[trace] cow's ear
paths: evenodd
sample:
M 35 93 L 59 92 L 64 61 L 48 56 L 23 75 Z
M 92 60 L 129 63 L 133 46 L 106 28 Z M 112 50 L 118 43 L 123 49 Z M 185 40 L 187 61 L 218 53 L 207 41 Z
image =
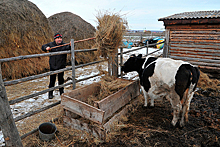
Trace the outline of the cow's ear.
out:
M 140 54 L 136 57 L 142 58 L 142 54 Z

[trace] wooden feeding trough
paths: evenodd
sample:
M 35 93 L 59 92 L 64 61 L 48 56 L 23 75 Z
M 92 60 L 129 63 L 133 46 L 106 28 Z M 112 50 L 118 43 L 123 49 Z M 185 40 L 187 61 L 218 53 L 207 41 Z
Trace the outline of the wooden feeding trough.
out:
M 128 82 L 127 86 L 112 94 L 98 101 L 94 101 L 94 105 L 88 104 L 88 99 L 92 94 L 100 92 L 101 85 L 100 83 L 96 83 L 80 88 L 73 90 L 70 92 L 62 94 L 61 99 L 61 104 L 65 111 L 63 120 L 65 125 L 70 126 L 75 129 L 84 130 L 104 140 L 106 136 L 106 132 L 110 131 L 110 129 L 116 120 L 117 121 L 123 115 L 127 113 L 128 109 L 127 105 L 135 102 L 135 98 L 140 94 L 140 89 L 139 80 L 134 81 L 130 81 L 122 79 L 119 80 Z

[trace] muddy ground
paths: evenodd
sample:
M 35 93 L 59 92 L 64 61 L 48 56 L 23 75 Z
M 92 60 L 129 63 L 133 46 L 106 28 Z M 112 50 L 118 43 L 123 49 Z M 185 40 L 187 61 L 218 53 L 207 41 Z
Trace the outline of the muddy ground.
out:
M 85 132 L 77 132 L 74 130 L 64 126 L 61 117 L 59 121 L 55 123 L 58 128 L 58 132 L 56 134 L 56 138 L 50 142 L 46 143 L 40 140 L 38 134 L 33 135 L 32 138 L 26 138 L 23 143 L 27 146 L 40 147 L 40 146 L 49 147 L 53 146 L 68 147 L 91 147 L 95 146 L 102 147 L 132 147 L 136 146 L 141 147 L 150 146 L 154 147 L 158 146 L 163 147 L 219 147 L 220 145 L 220 90 L 209 89 L 203 90 L 199 87 L 191 102 L 189 114 L 189 122 L 182 128 L 180 128 L 178 123 L 176 127 L 171 126 L 171 121 L 173 116 L 171 106 L 169 100 L 155 100 L 155 107 L 143 107 L 144 99 L 142 95 L 139 96 L 140 101 L 138 104 L 137 109 L 131 110 L 127 116 L 122 117 L 120 121 L 114 126 L 115 128 L 107 135 L 107 139 L 104 141 L 94 137 Z
M 189 114 L 189 122 L 182 129 L 178 126 L 174 128 L 171 124 L 172 117 L 172 111 L 170 103 L 166 100 L 162 102 L 157 100 L 154 108 L 146 108 L 141 105 L 138 106 L 137 110 L 131 112 L 127 119 L 122 121 L 123 125 L 116 131 L 109 141 L 97 143 L 80 142 L 76 142 L 70 147 L 77 146 L 103 146 L 101 147 L 110 146 L 118 147 L 149 146 L 162 146 L 160 147 L 168 146 L 183 147 L 187 146 L 198 147 L 216 147 L 220 146 L 220 107 L 219 109 L 220 101 L 220 97 L 206 97 L 199 94 L 205 92 L 200 90 L 197 94 L 195 94 L 192 100 L 190 109 Z

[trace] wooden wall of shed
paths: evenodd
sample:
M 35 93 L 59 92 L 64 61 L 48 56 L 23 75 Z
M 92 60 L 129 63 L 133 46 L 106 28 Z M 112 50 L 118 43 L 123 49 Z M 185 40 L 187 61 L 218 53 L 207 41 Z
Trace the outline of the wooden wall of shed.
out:
M 178 59 L 187 61 L 195 65 L 197 65 L 202 69 L 211 70 L 216 71 L 220 73 L 220 25 L 174 25 L 170 26 L 166 26 L 166 29 L 169 30 L 169 46 L 168 57 L 175 59 Z

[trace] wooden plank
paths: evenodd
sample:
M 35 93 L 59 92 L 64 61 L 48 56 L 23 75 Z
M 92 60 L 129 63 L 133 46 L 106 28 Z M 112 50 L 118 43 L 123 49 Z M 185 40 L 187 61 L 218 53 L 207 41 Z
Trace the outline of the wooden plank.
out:
M 0 62 L 6 62 L 20 60 L 31 58 L 36 58 L 38 57 L 51 56 L 65 54 L 70 54 L 71 51 L 70 50 L 68 51 L 54 52 L 39 54 L 27 55 L 23 56 L 19 56 L 15 57 L 7 58 L 0 59 Z M 97 51 L 97 49 L 81 49 L 79 50 L 75 50 L 75 53 L 80 52 L 84 52 Z
M 68 96 L 69 95 L 65 95 L 65 93 L 61 95 L 61 105 L 62 105 L 64 109 L 66 109 L 83 117 L 93 121 L 99 124 L 102 124 L 103 122 L 103 117 L 105 112 L 92 106 L 81 101 Z
M 64 87 L 68 85 L 71 85 L 72 83 L 73 82 L 69 82 L 67 83 L 53 87 L 50 88 L 42 91 L 38 92 L 25 96 L 23 96 L 13 100 L 10 100 L 9 103 L 10 105 L 23 101 L 36 96 L 46 93 L 52 90 L 58 89 L 62 87 Z
M 23 115 L 19 116 L 15 118 L 14 119 L 15 123 L 16 122 L 23 119 L 34 115 L 38 113 L 42 112 L 51 108 L 60 104 L 60 101 L 57 102 L 47 106 L 34 111 L 29 112 Z
M 140 91 L 139 80 L 137 80 L 131 83 L 131 84 L 127 86 L 115 93 L 98 102 L 99 109 L 105 111 L 104 118 L 104 120 L 111 116 L 117 111 L 124 106 L 131 100 L 140 94 Z
M 215 49 L 209 48 L 211 49 L 201 48 L 192 48 L 180 47 L 176 47 L 172 46 L 171 49 L 174 50 L 190 51 L 195 52 L 200 52 L 215 53 L 220 53 L 220 49 Z
M 129 114 L 130 111 L 136 109 L 140 104 L 138 103 L 142 103 L 141 101 L 141 97 L 139 96 L 134 99 L 130 101 L 130 103 L 125 106 L 119 113 L 115 114 L 112 118 L 107 121 L 109 122 L 106 122 L 103 126 L 107 132 L 110 131 L 111 131 L 112 127 L 115 127 L 115 123 L 117 123 L 122 117 L 123 116 L 127 116 L 125 115 Z
M 174 56 L 170 56 L 170 58 L 174 59 L 183 60 L 187 60 L 198 61 L 210 63 L 220 63 L 220 60 L 216 60 L 206 59 L 194 58 L 186 57 Z
M 37 75 L 27 77 L 23 78 L 10 81 L 8 81 L 4 82 L 4 86 L 7 86 L 17 84 L 19 83 L 28 81 L 40 78 L 54 74 L 55 74 L 66 71 L 71 70 L 72 70 L 72 67 L 66 67 L 68 68 L 59 69 L 61 70 L 52 71 Z M 75 69 L 83 67 L 90 65 L 96 64 L 102 62 L 106 61 L 104 60 L 99 60 L 101 61 L 97 61 L 88 63 L 75 66 Z
M 218 35 L 214 34 L 171 34 L 170 37 L 205 37 L 214 38 L 218 38 L 220 35 L 216 34 Z
M 220 57 L 220 51 L 219 53 L 211 52 L 204 52 L 206 51 L 202 52 L 198 52 L 194 51 L 184 50 L 180 49 L 176 50 L 171 49 L 170 52 L 171 55 L 178 54 L 180 54 L 184 56 L 184 55 L 188 54 L 197 56 L 198 55 L 205 56 L 209 57 L 207 56 L 214 57 Z
M 186 61 L 194 65 L 206 66 L 213 67 L 219 67 L 220 69 L 220 64 L 207 63 L 203 62 L 199 62 L 189 61 L 190 60 Z
M 184 38 L 170 38 L 170 40 L 177 42 L 191 42 L 189 41 L 193 42 L 191 41 L 196 42 L 205 42 L 216 43 L 220 43 L 220 40 L 205 39 L 197 39 L 195 40 L 191 38 L 186 38 L 188 37 Z
M 220 26 L 219 24 L 211 25 L 207 24 L 209 25 L 205 24 L 198 24 L 200 25 L 192 24 L 194 25 L 188 24 L 189 25 L 183 24 L 177 25 L 173 25 L 167 26 L 165 23 L 165 27 L 166 29 L 177 30 L 199 30 L 203 29 L 212 30 L 214 29 L 219 30 Z
M 186 44 L 180 43 L 182 44 L 171 44 L 171 48 L 176 48 L 174 47 L 179 48 L 187 48 L 200 49 L 215 50 L 220 51 L 220 50 L 219 46 L 215 45 L 200 45 Z
M 84 131 L 85 131 L 91 134 L 96 137 L 101 139 L 104 140 L 106 139 L 106 133 L 105 129 L 97 125 L 91 125 L 82 121 L 78 120 L 79 119 L 70 118 L 66 116 L 63 117 L 64 125 L 69 126 L 73 129 Z
M 103 140 L 107 139 L 106 138 L 106 134 L 111 131 L 111 129 L 115 127 L 115 123 L 117 123 L 123 117 L 121 116 L 125 116 L 130 113 L 128 112 L 135 109 L 139 106 L 139 103 L 141 103 L 141 97 L 136 97 L 136 98 L 130 101 L 130 103 L 125 106 L 121 111 L 116 114 L 104 124 L 100 126 L 96 124 L 84 123 L 86 122 L 81 119 L 78 119 L 69 117 L 73 115 L 71 114 L 67 116 L 67 115 L 63 117 L 64 124 L 67 126 L 69 126 L 74 129 L 85 131 Z
M 178 54 L 180 53 L 174 54 L 174 53 L 170 55 L 175 56 L 176 56 L 180 57 L 178 56 L 183 57 L 196 58 L 202 59 L 213 60 L 215 62 L 216 62 L 220 63 L 220 57 L 207 56 L 203 56 L 193 55 L 186 54 L 182 55 L 184 54 Z
M 220 43 L 212 42 L 197 42 L 190 40 L 191 41 L 186 41 L 184 40 L 180 42 L 179 41 L 175 41 L 171 40 L 170 43 L 173 44 L 181 44 L 194 45 L 202 45 L 207 46 L 208 45 L 215 46 L 219 46 L 220 44 Z
M 169 41 L 170 37 L 169 38 L 170 34 L 170 31 L 167 29 L 166 28 L 165 35 L 165 40 L 163 52 L 163 57 L 166 58 L 168 57 L 168 55 L 170 47 Z
M 186 36 L 182 37 L 174 36 L 170 36 L 171 39 L 175 39 L 188 40 L 219 40 L 220 38 L 220 36 L 212 36 L 214 37 L 210 36 L 212 37 L 208 36 L 193 36 L 195 37 L 191 36 Z
M 76 87 L 75 74 L 75 59 L 74 46 L 74 39 L 71 39 L 71 58 L 72 72 L 72 83 L 73 81 L 72 89 L 75 89 Z
M 79 100 L 83 102 L 85 102 L 89 99 L 87 98 L 94 93 L 97 93 L 100 89 L 100 85 L 101 87 L 100 83 L 95 83 L 79 88 L 75 89 L 77 90 L 73 90 L 70 92 L 64 94 L 72 98 Z
M 5 87 L 4 86 L 3 79 L 2 81 L 2 77 L 1 62 L 0 65 L 0 126 L 2 130 L 2 134 L 3 133 L 6 146 L 18 147 L 22 147 L 23 146 L 15 123 L 13 117 L 10 106 L 8 100 Z
M 217 29 L 212 30 L 214 29 L 208 30 L 196 30 L 192 29 L 194 30 L 172 30 L 171 33 L 174 34 L 200 34 L 198 35 L 202 34 L 203 36 L 203 34 L 210 35 L 220 35 L 220 30 L 215 30 Z
M 200 68 L 211 70 L 216 70 L 220 71 L 220 67 L 215 67 L 203 66 L 197 66 Z

